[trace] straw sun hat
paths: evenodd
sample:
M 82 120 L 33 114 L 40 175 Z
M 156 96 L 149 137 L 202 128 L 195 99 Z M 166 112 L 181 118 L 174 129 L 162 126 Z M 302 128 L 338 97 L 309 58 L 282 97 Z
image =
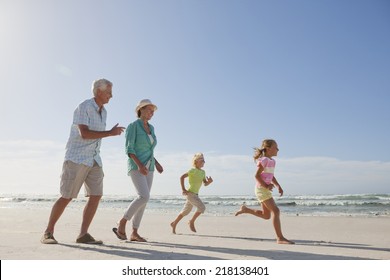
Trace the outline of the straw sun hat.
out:
M 149 105 L 155 106 L 154 107 L 155 112 L 157 110 L 157 106 L 156 105 L 152 103 L 150 99 L 144 99 L 140 101 L 136 107 L 135 111 L 137 115 L 138 113 L 138 111 L 142 108 Z

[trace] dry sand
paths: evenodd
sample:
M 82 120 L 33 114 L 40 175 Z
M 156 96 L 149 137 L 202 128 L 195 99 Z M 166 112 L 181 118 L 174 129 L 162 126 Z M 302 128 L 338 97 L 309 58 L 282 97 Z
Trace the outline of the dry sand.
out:
M 104 241 L 104 245 L 91 245 L 79 244 L 75 242 L 80 226 L 81 214 L 79 210 L 67 209 L 56 226 L 55 238 L 60 242 L 56 245 L 44 245 L 39 242 L 45 228 L 49 214 L 48 209 L 1 209 L 0 224 L 0 259 L 5 260 L 137 260 L 330 260 L 390 260 L 390 217 L 317 217 L 281 216 L 282 228 L 285 236 L 297 243 L 293 245 L 278 245 L 275 241 L 275 236 L 271 221 L 262 220 L 250 215 L 216 217 L 204 215 L 199 218 L 196 225 L 197 233 L 191 232 L 187 224 L 188 218 L 184 218 L 176 229 L 177 234 L 172 234 L 170 223 L 176 216 L 164 213 L 159 214 L 146 212 L 139 233 L 149 241 L 142 243 L 118 240 L 112 232 L 112 228 L 122 215 L 122 211 L 117 210 L 99 209 L 91 226 L 90 233 L 96 238 Z

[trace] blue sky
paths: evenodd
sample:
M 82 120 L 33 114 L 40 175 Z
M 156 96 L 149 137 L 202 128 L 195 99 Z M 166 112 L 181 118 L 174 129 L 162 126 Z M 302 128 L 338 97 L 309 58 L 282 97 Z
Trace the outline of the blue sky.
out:
M 252 194 L 254 186 L 252 148 L 259 145 L 263 138 L 275 138 L 281 150 L 277 159 L 276 176 L 288 194 L 355 193 L 389 193 L 390 155 L 389 107 L 390 103 L 390 2 L 385 0 L 271 1 L 255 0 L 144 1 L 97 1 L 1 0 L 0 5 L 0 74 L 2 107 L 0 143 L 1 193 L 57 193 L 61 166 L 74 108 L 82 101 L 92 96 L 90 88 L 94 79 L 104 77 L 112 81 L 114 97 L 107 106 L 109 128 L 118 122 L 125 127 L 135 119 L 134 107 L 140 99 L 149 98 L 160 107 L 151 122 L 155 127 L 158 140 L 156 156 L 166 169 L 163 175 L 156 175 L 153 194 L 180 194 L 179 177 L 190 168 L 191 155 L 200 151 L 206 155 L 205 170 L 215 181 L 203 194 Z M 106 177 L 105 192 L 109 194 L 134 192 L 126 172 L 126 157 L 123 152 L 124 137 L 103 139 L 102 153 Z

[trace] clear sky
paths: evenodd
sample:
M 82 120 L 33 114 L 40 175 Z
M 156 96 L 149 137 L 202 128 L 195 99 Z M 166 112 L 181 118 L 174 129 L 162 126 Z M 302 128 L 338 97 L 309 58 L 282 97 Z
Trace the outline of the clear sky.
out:
M 252 158 L 252 147 L 259 146 L 263 138 L 276 138 L 280 148 L 275 174 L 287 194 L 372 193 L 389 193 L 390 183 L 390 2 L 386 0 L 275 0 L 271 1 L 259 0 L 170 0 L 106 1 L 0 0 L 0 67 L 1 101 L 0 168 L 1 172 L 0 193 L 58 193 L 61 167 L 74 109 L 82 101 L 92 97 L 91 86 L 93 80 L 103 77 L 113 81 L 113 98 L 106 106 L 108 113 L 107 129 L 119 122 L 123 127 L 135 120 L 134 108 L 140 99 L 149 98 L 160 107 L 151 122 L 155 126 L 158 142 L 155 154 L 166 170 L 162 175 L 155 174 L 153 194 L 180 194 L 179 177 L 191 167 L 190 159 L 193 153 L 203 152 L 206 158 L 205 171 L 214 178 L 214 183 L 202 190 L 203 194 L 231 195 L 253 194 L 255 168 Z M 135 194 L 126 173 L 126 156 L 124 152 L 124 136 L 103 139 L 102 156 L 105 167 L 105 194 Z

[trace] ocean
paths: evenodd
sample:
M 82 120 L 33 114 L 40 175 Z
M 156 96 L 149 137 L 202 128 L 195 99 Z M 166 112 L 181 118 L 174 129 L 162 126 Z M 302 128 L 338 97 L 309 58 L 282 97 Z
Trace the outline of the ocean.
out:
M 286 195 L 282 197 L 275 197 L 275 200 L 283 215 L 304 216 L 390 216 L 390 194 L 346 194 L 344 195 Z M 243 203 L 252 208 L 258 208 L 259 206 L 255 196 L 201 196 L 200 197 L 206 206 L 206 210 L 205 215 L 220 216 L 234 215 Z M 59 195 L 6 194 L 0 195 L 0 209 L 6 208 L 48 209 L 49 211 Z M 146 209 L 147 212 L 165 213 L 175 215 L 177 215 L 183 206 L 185 201 L 184 196 L 160 195 L 152 195 Z M 110 209 L 125 210 L 134 198 L 134 196 L 122 195 L 105 195 L 102 199 L 99 209 Z M 68 208 L 83 209 L 86 198 L 78 198 L 69 204 Z

